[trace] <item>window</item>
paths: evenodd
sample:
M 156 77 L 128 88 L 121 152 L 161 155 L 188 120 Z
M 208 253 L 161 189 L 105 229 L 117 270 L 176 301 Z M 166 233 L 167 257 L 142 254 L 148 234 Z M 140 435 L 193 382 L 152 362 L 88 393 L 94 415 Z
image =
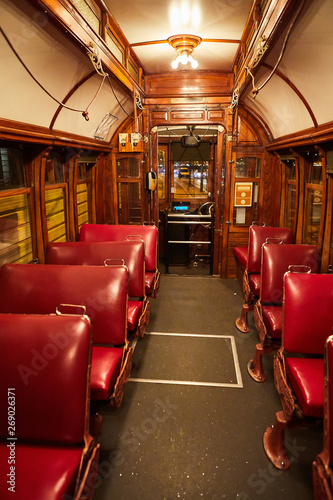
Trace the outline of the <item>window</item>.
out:
M 166 197 L 166 182 L 167 160 L 167 147 L 159 146 L 158 155 L 158 196 L 160 200 L 164 200 Z
M 118 210 L 119 224 L 141 224 L 142 217 L 141 216 L 142 211 L 141 210 L 142 201 L 141 192 L 141 188 L 140 183 L 118 183 Z
M 51 242 L 67 241 L 66 213 L 66 201 L 67 185 L 62 187 L 59 187 L 45 190 L 45 204 L 48 235 L 48 241 Z
M 190 161 L 180 162 L 173 162 L 174 168 L 173 172 L 174 176 L 174 187 L 175 189 L 174 194 L 175 198 L 206 198 L 208 193 L 208 189 L 207 187 L 208 183 L 209 161 Z
M 108 47 L 114 56 L 123 64 L 124 62 L 124 53 L 123 49 L 120 44 L 114 37 L 111 31 L 108 28 L 106 35 L 106 43 Z
M 130 74 L 138 84 L 139 82 L 139 72 L 135 66 L 129 61 L 127 65 L 128 66 L 127 68 Z
M 45 177 L 45 184 L 56 184 L 63 183 L 64 179 L 63 172 L 63 167 L 60 153 L 55 152 L 51 152 L 47 161 L 46 160 Z
M 246 157 L 244 158 L 238 158 L 236 162 L 236 169 L 235 178 L 260 178 L 260 170 L 261 160 L 258 158 L 254 158 Z
M 139 178 L 140 176 L 140 163 L 137 157 L 128 157 L 126 158 L 122 158 L 117 160 L 117 177 L 122 178 Z
M 93 30 L 98 34 L 100 33 L 100 18 L 99 20 L 100 13 L 100 9 L 90 0 L 71 0 L 77 9 Z
M 305 213 L 303 239 L 305 244 L 318 245 L 321 218 L 322 208 L 323 187 L 322 168 L 322 162 L 317 152 L 307 154 L 307 158 L 309 161 L 309 168 L 308 181 L 305 186 Z
M 30 263 L 33 259 L 31 227 L 31 215 L 30 211 L 31 201 L 31 188 L 26 186 L 25 168 L 24 163 L 23 153 L 21 149 L 10 147 L 0 147 L 0 265 L 11 262 L 20 263 Z
M 30 219 L 30 193 L 24 193 L 0 198 L 0 265 L 7 263 L 30 263 L 33 259 Z
M 296 187 L 296 164 L 295 159 L 290 159 L 285 161 L 284 160 L 285 170 L 285 176 L 286 180 L 285 191 L 286 204 L 285 217 L 285 226 L 295 231 L 296 207 L 296 198 L 297 194 Z
M 24 169 L 23 154 L 20 150 L 13 148 L 0 148 L 0 190 L 20 188 L 21 187 L 25 187 L 25 174 Z
M 144 221 L 143 188 L 142 180 L 143 178 L 141 155 L 125 156 L 121 156 L 119 155 L 116 160 L 117 176 L 118 215 L 118 222 L 121 224 L 140 224 Z
M 86 158 L 82 156 L 79 161 L 78 165 L 77 178 L 77 186 L 76 190 L 77 206 L 78 229 L 80 229 L 83 224 L 92 222 L 92 191 L 93 187 L 91 178 L 92 170 L 96 163 L 96 158 Z

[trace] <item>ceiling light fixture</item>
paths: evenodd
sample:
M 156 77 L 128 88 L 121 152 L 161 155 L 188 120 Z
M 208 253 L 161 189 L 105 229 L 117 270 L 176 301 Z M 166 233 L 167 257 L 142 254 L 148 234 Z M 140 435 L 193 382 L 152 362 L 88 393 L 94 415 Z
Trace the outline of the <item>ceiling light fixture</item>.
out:
M 191 35 L 175 35 L 168 38 L 168 42 L 177 52 L 177 58 L 173 61 L 171 65 L 173 69 L 177 69 L 179 64 L 186 65 L 189 61 L 193 69 L 195 69 L 198 67 L 198 63 L 192 56 L 194 49 L 200 44 L 202 40 L 199 36 Z

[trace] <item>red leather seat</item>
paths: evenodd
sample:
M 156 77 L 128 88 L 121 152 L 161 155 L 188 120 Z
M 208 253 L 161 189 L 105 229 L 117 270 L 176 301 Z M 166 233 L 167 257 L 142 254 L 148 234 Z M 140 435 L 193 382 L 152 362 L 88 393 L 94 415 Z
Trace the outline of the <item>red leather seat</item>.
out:
M 254 307 L 254 316 L 255 324 L 259 334 L 261 344 L 257 344 L 255 354 L 248 365 L 248 372 L 253 379 L 262 383 L 265 379 L 262 363 L 262 355 L 278 348 L 280 344 L 282 333 L 282 310 L 283 288 L 283 277 L 291 265 L 299 272 L 309 272 L 318 273 L 320 266 L 320 256 L 316 247 L 312 245 L 269 244 L 266 243 L 262 245 L 261 275 L 256 274 L 248 276 L 250 284 L 252 277 L 260 277 L 260 287 L 259 298 Z
M 260 285 L 261 281 L 260 278 L 260 274 L 253 274 L 248 276 L 249 283 L 252 293 L 256 296 L 258 296 L 260 292 Z
M 267 333 L 272 339 L 276 339 L 281 340 L 282 332 L 282 325 L 283 321 L 282 306 L 262 306 L 262 313 L 264 322 L 266 327 Z
M 236 325 L 237 329 L 244 333 L 248 332 L 247 315 L 249 311 L 253 309 L 253 306 L 259 295 L 260 291 L 261 254 L 261 247 L 267 240 L 289 244 L 293 243 L 293 235 L 291 229 L 278 227 L 264 226 L 253 226 L 255 225 L 249 227 L 249 239 L 247 257 L 247 265 L 243 275 L 243 291 L 245 298 L 245 303 L 243 304 L 241 316 L 236 321 Z M 243 254 L 244 259 L 244 250 L 238 254 Z
M 110 388 L 114 387 L 121 369 L 122 353 L 122 349 L 99 346 L 93 346 L 92 351 L 91 383 L 91 396 L 92 400 L 108 400 L 110 393 Z
M 333 459 L 333 335 L 326 340 L 325 353 L 325 374 L 323 390 L 324 390 L 324 395 L 323 450 L 315 459 L 312 466 L 313 472 L 313 491 L 315 500 L 320 500 L 333 498 L 333 471 L 332 467 Z
M 236 259 L 245 269 L 247 267 L 247 263 L 248 247 L 233 247 L 233 252 Z
M 104 346 L 104 352 L 107 358 L 103 366 L 109 366 L 109 375 L 110 385 L 116 380 L 116 385 L 111 385 L 105 390 L 104 385 L 99 388 L 107 397 L 100 401 L 93 401 L 95 407 L 98 403 L 105 403 L 109 401 L 116 406 L 120 405 L 123 395 L 125 384 L 129 377 L 131 367 L 132 351 L 127 339 L 128 269 L 124 266 L 85 266 L 84 271 L 78 266 L 19 264 L 5 264 L 0 271 L 0 312 L 7 313 L 47 314 L 54 313 L 60 304 L 72 304 L 86 307 L 87 314 L 91 320 L 94 346 Z M 93 396 L 100 393 L 97 389 L 101 380 L 105 380 L 105 376 L 100 376 L 95 365 L 94 356 L 91 382 L 94 388 Z M 108 365 L 109 353 L 113 353 L 116 348 L 118 352 L 117 356 L 121 359 L 121 366 L 117 363 Z M 67 310 L 72 313 L 73 308 Z M 112 372 L 115 367 L 117 372 Z
M 109 241 L 105 242 L 63 242 L 49 243 L 46 252 L 46 263 L 56 265 L 113 265 L 123 261 L 129 271 L 129 285 L 128 322 L 127 324 L 129 332 L 143 336 L 150 316 L 150 304 L 146 296 L 145 289 L 145 245 L 143 241 Z
M 89 498 L 92 494 L 91 485 L 84 483 L 88 474 L 91 480 L 96 473 L 99 452 L 99 448 L 88 433 L 91 351 L 91 327 L 87 317 L 72 316 L 0 314 L 0 349 L 2 356 L 0 367 L 0 377 L 8 399 L 8 416 L 3 411 L 0 420 L 0 459 L 2 464 L 7 464 L 8 476 L 0 484 L 0 497 L 5 499 L 14 497 L 18 500 L 60 500 L 64 497 L 78 499 L 83 489 Z M 9 417 L 14 414 L 15 424 L 8 427 Z M 14 466 L 7 461 L 12 458 Z M 13 433 L 12 441 L 8 433 Z
M 156 297 L 160 282 L 160 274 L 158 270 L 157 259 L 157 244 L 158 230 L 155 225 L 119 225 L 97 224 L 83 224 L 80 231 L 80 241 L 87 241 L 91 242 L 102 241 L 122 241 L 128 239 L 133 239 L 138 238 L 143 240 L 145 244 L 145 273 L 146 295 Z
M 324 394 L 324 386 L 323 382 L 324 378 L 324 363 L 323 359 L 295 358 L 286 358 L 286 372 L 289 380 L 305 416 L 323 418 Z
M 301 414 L 305 417 L 321 417 L 323 413 L 323 404 L 324 368 L 323 359 L 325 342 L 332 330 L 333 320 L 333 275 L 323 274 L 307 274 L 286 272 L 284 279 L 283 327 L 283 342 L 274 360 L 274 374 L 275 384 L 281 399 L 283 410 L 276 413 L 274 426 L 267 428 L 264 434 L 264 447 L 267 455 L 276 467 L 280 469 L 288 469 L 290 464 L 287 452 L 284 446 L 284 437 L 285 429 L 293 426 L 299 421 Z

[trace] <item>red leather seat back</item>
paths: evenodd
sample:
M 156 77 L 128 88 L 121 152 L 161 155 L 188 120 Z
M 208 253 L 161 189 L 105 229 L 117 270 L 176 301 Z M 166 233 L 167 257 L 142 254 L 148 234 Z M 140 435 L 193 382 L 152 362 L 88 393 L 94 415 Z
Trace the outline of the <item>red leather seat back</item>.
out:
M 84 270 L 79 266 L 42 265 L 28 264 L 5 264 L 0 271 L 0 312 L 7 313 L 49 314 L 54 313 L 60 304 L 73 304 L 86 306 L 92 324 L 93 340 L 94 344 L 111 344 L 120 345 L 124 344 L 126 337 L 127 313 L 128 269 L 123 266 L 106 267 L 98 266 L 85 266 Z
M 144 241 L 113 241 L 111 242 L 57 242 L 48 244 L 46 252 L 46 263 L 57 265 L 104 265 L 104 261 L 110 259 L 109 265 L 112 265 L 112 259 L 118 260 L 123 259 L 126 266 L 129 270 L 129 295 L 132 297 L 143 297 L 145 294 L 145 261 L 144 263 L 145 254 Z
M 290 352 L 294 352 L 323 355 L 326 338 L 331 334 L 333 322 L 333 275 L 323 274 L 301 274 L 286 272 L 284 279 L 284 313 L 283 322 L 284 326 L 283 335 L 283 339 L 284 349 Z
M 245 267 L 247 267 L 248 248 L 249 247 L 233 247 L 233 252 L 236 259 Z
M 7 389 L 8 387 L 8 408 L 12 408 L 11 404 L 15 401 L 15 436 L 20 444 L 26 441 L 78 445 L 82 445 L 85 432 L 85 424 L 87 413 L 88 389 L 90 381 L 90 372 L 88 368 L 91 362 L 91 329 L 89 319 L 80 316 L 32 315 L 0 314 L 0 350 L 2 354 L 0 369 L 1 387 L 6 388 L 6 394 L 2 390 L 2 396 L 7 402 Z M 0 418 L 0 434 L 2 439 L 9 437 L 7 412 L 2 411 Z
M 250 226 L 249 231 L 248 257 L 247 261 L 248 271 L 250 273 L 260 273 L 261 267 L 261 247 L 265 242 L 267 238 L 273 239 L 276 238 L 280 239 L 284 243 L 289 244 L 293 244 L 293 237 L 292 230 L 288 228 L 275 227 L 265 226 Z
M 283 275 L 287 272 L 290 265 L 300 265 L 309 266 L 312 273 L 319 273 L 320 269 L 320 256 L 316 247 L 312 245 L 297 245 L 263 244 L 262 249 L 261 278 L 260 295 L 261 304 L 268 304 L 281 305 L 283 298 Z
M 325 379 L 326 377 L 325 385 L 325 406 L 324 410 L 325 414 L 324 424 L 324 445 L 325 443 L 326 435 L 328 439 L 328 447 L 330 463 L 332 464 L 333 456 L 333 336 L 331 335 L 327 340 L 326 344 L 325 355 Z M 325 429 L 326 425 L 328 429 Z
M 157 235 L 158 231 L 156 226 L 152 225 L 143 226 L 133 225 L 119 225 L 97 224 L 85 224 L 81 226 L 80 235 L 80 241 L 121 241 L 126 240 L 127 237 L 136 236 L 140 236 L 143 240 L 145 244 L 145 270 L 153 272 L 157 267 Z

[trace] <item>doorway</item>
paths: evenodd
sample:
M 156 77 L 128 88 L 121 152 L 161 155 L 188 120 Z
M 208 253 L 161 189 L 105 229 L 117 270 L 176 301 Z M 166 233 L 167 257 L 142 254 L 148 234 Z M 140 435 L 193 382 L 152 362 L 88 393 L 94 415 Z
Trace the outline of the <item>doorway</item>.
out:
M 166 273 L 182 275 L 209 275 L 213 274 L 215 212 L 214 161 L 218 130 L 212 126 L 192 126 L 178 126 L 158 127 L 158 185 L 160 232 L 160 270 Z

